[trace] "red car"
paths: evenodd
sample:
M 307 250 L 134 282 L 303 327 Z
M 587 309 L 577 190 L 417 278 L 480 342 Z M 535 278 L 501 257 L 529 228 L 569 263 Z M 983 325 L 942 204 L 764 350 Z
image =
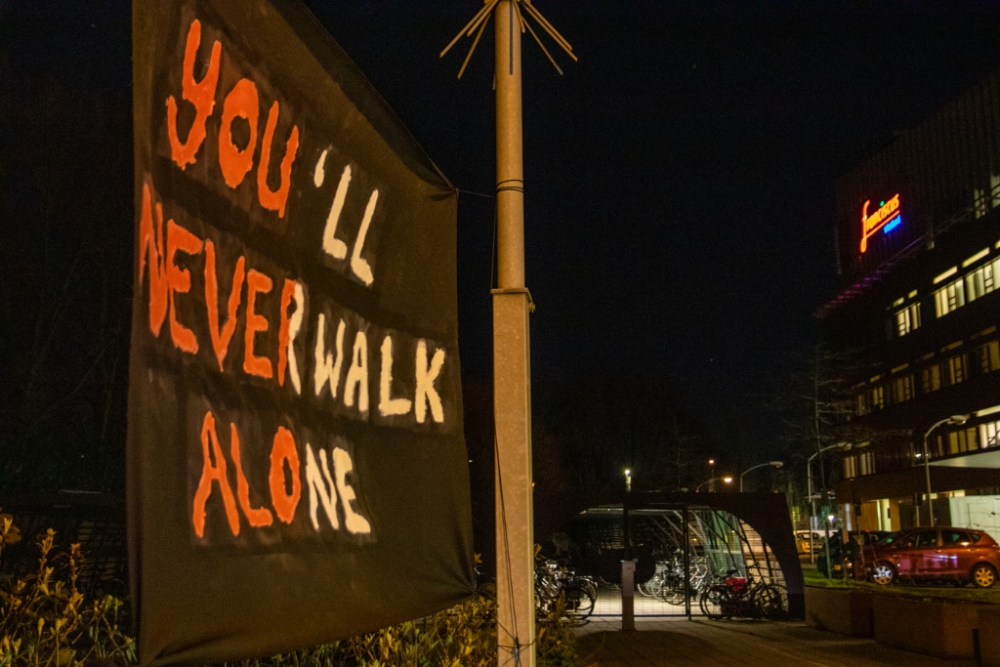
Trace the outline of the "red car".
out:
M 961 587 L 970 582 L 981 588 L 992 587 L 997 580 L 1000 569 L 1000 545 L 984 531 L 957 527 L 911 528 L 889 536 L 872 546 L 864 547 L 864 559 L 869 565 L 870 578 L 877 584 L 888 585 L 899 579 L 950 582 Z

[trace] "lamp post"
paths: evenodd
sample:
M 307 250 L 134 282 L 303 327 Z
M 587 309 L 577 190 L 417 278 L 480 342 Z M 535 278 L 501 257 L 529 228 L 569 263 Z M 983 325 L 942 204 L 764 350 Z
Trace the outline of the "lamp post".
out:
M 748 473 L 753 470 L 764 467 L 771 466 L 777 468 L 781 467 L 785 464 L 781 461 L 771 461 L 766 463 L 756 465 L 742 472 L 739 477 L 739 491 L 743 493 L 743 477 Z
M 814 458 L 831 449 L 841 449 L 845 447 L 847 443 L 842 442 L 822 448 L 807 459 L 807 493 L 810 503 L 809 540 L 810 563 L 815 563 L 814 539 L 816 509 L 813 494 L 811 472 L 811 463 Z
M 932 489 L 929 468 L 929 459 L 928 440 L 930 435 L 935 429 L 944 424 L 950 424 L 961 425 L 968 421 L 970 415 L 956 415 L 940 420 L 932 425 L 925 433 L 923 439 L 923 453 L 927 494 L 928 515 L 929 519 L 929 526 L 933 526 L 935 523 L 931 498 Z
M 626 492 L 631 492 L 631 482 L 632 478 L 630 469 L 625 469 L 624 473 L 626 480 Z
M 720 480 L 726 484 L 730 484 L 734 481 L 732 476 L 722 476 L 720 477 L 713 477 L 698 485 L 694 490 L 694 492 L 698 492 L 704 486 L 716 481 Z

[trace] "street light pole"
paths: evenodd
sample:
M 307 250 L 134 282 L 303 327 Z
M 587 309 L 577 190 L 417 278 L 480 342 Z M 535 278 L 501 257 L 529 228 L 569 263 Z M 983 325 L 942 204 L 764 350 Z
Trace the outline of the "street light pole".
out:
M 771 461 L 766 463 L 760 464 L 753 466 L 740 474 L 739 479 L 739 490 L 742 494 L 743 490 L 743 477 L 748 473 L 753 470 L 764 467 L 771 466 L 777 468 L 781 467 L 785 464 L 781 461 Z
M 495 20 L 495 46 L 494 78 L 496 121 L 496 221 L 497 289 L 492 289 L 496 507 L 498 662 L 503 665 L 511 660 L 525 667 L 535 667 L 534 549 L 532 479 L 529 314 L 534 308 L 525 281 L 523 148 L 522 127 L 521 35 L 526 27 L 541 45 L 541 40 L 525 18 L 530 17 L 575 61 L 571 46 L 528 0 L 486 0 L 482 8 L 440 54 L 442 58 L 462 36 L 476 35 L 458 77 L 462 75 L 491 17 Z M 562 72 L 543 45 L 543 49 L 558 72 Z
M 627 493 L 631 492 L 631 484 L 632 480 L 630 468 L 625 470 L 626 486 L 626 491 Z
M 809 537 L 810 563 L 815 563 L 814 539 L 814 532 L 816 529 L 814 525 L 816 512 L 814 495 L 812 486 L 811 469 L 812 460 L 826 451 L 833 449 L 839 449 L 844 447 L 847 443 L 839 443 L 822 448 L 807 459 L 807 493 L 810 503 Z
M 930 473 L 929 468 L 929 458 L 928 440 L 930 435 L 935 429 L 944 424 L 950 424 L 961 425 L 968 421 L 970 415 L 953 415 L 953 416 L 943 419 L 933 424 L 925 433 L 923 439 L 923 453 L 927 495 L 929 526 L 933 527 L 935 522 L 931 498 L 932 490 Z
M 521 73 L 521 37 L 514 0 L 502 0 L 495 5 L 496 194 L 498 287 L 492 290 L 494 347 L 494 404 L 497 444 L 496 448 L 497 620 L 499 629 L 498 652 L 500 664 L 507 662 L 513 654 L 527 667 L 535 666 L 534 536 L 533 525 L 529 319 L 531 307 L 529 293 L 525 285 Z

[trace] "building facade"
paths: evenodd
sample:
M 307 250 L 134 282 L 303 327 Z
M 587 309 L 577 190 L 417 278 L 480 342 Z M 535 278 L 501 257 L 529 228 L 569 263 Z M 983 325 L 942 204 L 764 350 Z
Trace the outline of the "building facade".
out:
M 1000 71 L 910 131 L 903 133 L 838 181 L 836 233 L 838 268 L 843 280 L 841 292 L 820 310 L 826 344 L 852 360 L 835 370 L 844 382 L 850 407 L 835 432 L 843 448 L 832 451 L 834 491 L 848 529 L 896 530 L 916 525 L 927 525 L 932 513 L 936 524 L 978 527 L 1000 537 L 1000 185 Z

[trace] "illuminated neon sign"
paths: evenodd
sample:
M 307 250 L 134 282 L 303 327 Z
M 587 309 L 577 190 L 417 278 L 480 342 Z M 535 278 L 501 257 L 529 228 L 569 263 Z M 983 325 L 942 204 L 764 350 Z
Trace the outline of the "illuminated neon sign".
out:
M 868 216 L 868 208 L 871 200 L 865 200 L 862 211 L 862 236 L 860 247 L 862 253 L 866 252 L 868 239 L 882 228 L 886 234 L 901 223 L 900 210 L 900 194 L 896 194 L 890 200 L 883 202 L 874 213 Z

